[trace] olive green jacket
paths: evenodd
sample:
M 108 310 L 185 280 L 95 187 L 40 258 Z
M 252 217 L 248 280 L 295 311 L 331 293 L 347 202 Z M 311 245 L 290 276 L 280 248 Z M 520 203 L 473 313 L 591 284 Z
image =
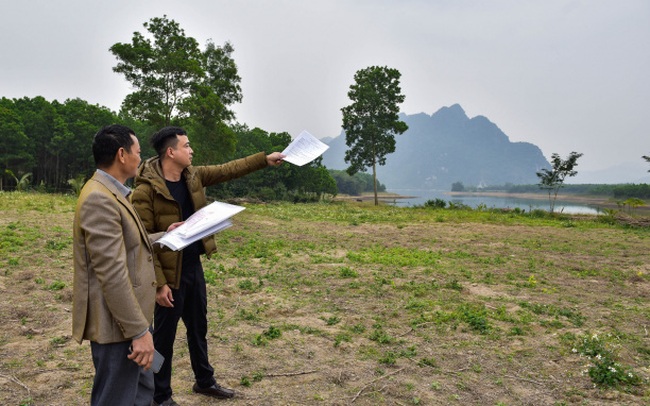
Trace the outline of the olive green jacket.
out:
M 135 179 L 135 188 L 131 198 L 133 204 L 149 233 L 167 230 L 169 226 L 175 222 L 182 221 L 180 205 L 173 198 L 166 185 L 161 166 L 160 160 L 157 156 L 148 159 L 141 165 Z M 184 176 L 195 211 L 205 206 L 207 202 L 204 187 L 241 177 L 268 166 L 265 153 L 261 152 L 256 154 L 220 165 L 202 166 L 190 166 L 183 171 Z M 158 259 L 155 271 L 158 288 L 166 284 L 172 288 L 178 289 L 180 285 L 182 266 L 182 251 L 172 251 L 167 249 L 157 253 Z M 216 245 L 213 235 L 202 240 L 207 257 L 216 250 Z

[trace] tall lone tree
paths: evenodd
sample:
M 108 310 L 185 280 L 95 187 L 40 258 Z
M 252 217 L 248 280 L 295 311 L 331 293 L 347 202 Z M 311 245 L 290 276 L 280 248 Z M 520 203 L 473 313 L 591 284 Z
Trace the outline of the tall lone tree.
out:
M 551 160 L 552 167 L 550 170 L 545 168 L 536 173 L 540 180 L 539 187 L 542 189 L 548 190 L 550 209 L 550 213 L 554 213 L 555 204 L 559 190 L 563 186 L 565 178 L 575 176 L 578 172 L 574 169 L 577 165 L 577 160 L 584 154 L 575 152 L 571 152 L 568 158 L 564 161 L 557 153 L 553 153 Z
M 123 75 L 135 90 L 123 100 L 122 110 L 134 118 L 144 121 L 156 129 L 173 124 L 190 126 L 197 138 L 193 143 L 201 144 L 201 137 L 218 137 L 219 139 L 203 140 L 212 144 L 217 141 L 220 147 L 232 151 L 234 147 L 234 133 L 223 124 L 234 118 L 234 113 L 230 108 L 231 104 L 242 101 L 241 82 L 236 65 L 231 55 L 235 50 L 228 41 L 220 48 L 209 39 L 203 52 L 194 38 L 188 37 L 178 23 L 164 16 L 151 19 L 143 24 L 149 35 L 134 32 L 131 43 L 117 43 L 109 48 L 119 62 L 112 70 Z
M 404 101 L 405 97 L 401 92 L 399 79 L 401 75 L 398 70 L 386 67 L 371 66 L 367 68 L 357 71 L 354 77 L 355 83 L 351 85 L 348 96 L 353 103 L 341 109 L 343 116 L 343 128 L 346 134 L 346 144 L 349 148 L 345 154 L 345 162 L 350 164 L 346 171 L 351 176 L 370 167 L 372 168 L 374 188 L 374 203 L 378 206 L 376 166 L 386 164 L 386 155 L 395 151 L 395 135 L 404 133 L 409 127 L 404 122 L 399 120 L 399 109 L 398 105 Z

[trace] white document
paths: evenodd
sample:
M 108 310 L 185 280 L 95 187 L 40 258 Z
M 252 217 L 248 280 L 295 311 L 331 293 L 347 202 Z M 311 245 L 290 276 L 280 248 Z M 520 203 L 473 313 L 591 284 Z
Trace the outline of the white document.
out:
M 286 157 L 282 159 L 298 166 L 302 166 L 314 160 L 324 153 L 329 147 L 329 146 L 322 142 L 306 131 L 302 131 L 287 147 L 282 153 Z
M 182 225 L 167 233 L 166 233 L 155 242 L 167 246 L 173 250 L 177 251 L 200 239 L 224 230 L 232 225 L 230 218 L 246 208 L 222 202 L 214 202 L 209 205 L 202 208 L 187 219 Z

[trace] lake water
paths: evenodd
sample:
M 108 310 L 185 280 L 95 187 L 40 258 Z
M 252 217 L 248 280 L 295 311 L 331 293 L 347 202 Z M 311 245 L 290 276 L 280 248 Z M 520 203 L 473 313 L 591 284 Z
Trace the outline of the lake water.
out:
M 510 197 L 479 196 L 461 195 L 452 195 L 445 191 L 433 190 L 393 189 L 387 192 L 398 194 L 404 196 L 414 196 L 410 198 L 397 199 L 390 203 L 400 207 L 405 207 L 422 205 L 429 200 L 441 199 L 447 202 L 453 202 L 457 204 L 463 204 L 473 208 L 483 205 L 487 208 L 508 208 L 512 209 L 517 208 L 528 211 L 539 209 L 549 211 L 549 203 L 548 199 L 526 199 Z M 598 214 L 599 210 L 596 207 L 558 200 L 556 200 L 554 211 L 558 213 L 575 214 Z

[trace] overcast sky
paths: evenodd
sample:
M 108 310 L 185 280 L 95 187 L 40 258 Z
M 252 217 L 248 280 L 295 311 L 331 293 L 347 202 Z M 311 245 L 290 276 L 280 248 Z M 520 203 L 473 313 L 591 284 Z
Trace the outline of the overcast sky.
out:
M 130 89 L 123 77 L 111 71 L 117 62 L 108 49 L 117 42 L 130 42 L 135 31 L 147 33 L 142 23 L 165 14 L 204 46 L 209 38 L 218 46 L 231 41 L 242 82 L 243 102 L 235 106 L 237 121 L 272 132 L 286 131 L 295 136 L 304 129 L 320 138 L 338 136 L 341 131 L 341 108 L 351 103 L 346 94 L 356 71 L 374 65 L 399 69 L 405 98 L 401 112 L 434 114 L 441 107 L 459 103 L 470 117 L 486 116 L 514 140 L 537 144 L 548 159 L 555 151 L 565 158 L 572 151 L 585 153 L 579 161 L 582 170 L 598 170 L 624 163 L 646 165 L 640 156 L 650 153 L 650 0 L 235 0 L 92 1 L 88 0 L 0 0 L 0 97 L 16 98 L 42 96 L 51 101 L 78 98 L 117 110 Z

